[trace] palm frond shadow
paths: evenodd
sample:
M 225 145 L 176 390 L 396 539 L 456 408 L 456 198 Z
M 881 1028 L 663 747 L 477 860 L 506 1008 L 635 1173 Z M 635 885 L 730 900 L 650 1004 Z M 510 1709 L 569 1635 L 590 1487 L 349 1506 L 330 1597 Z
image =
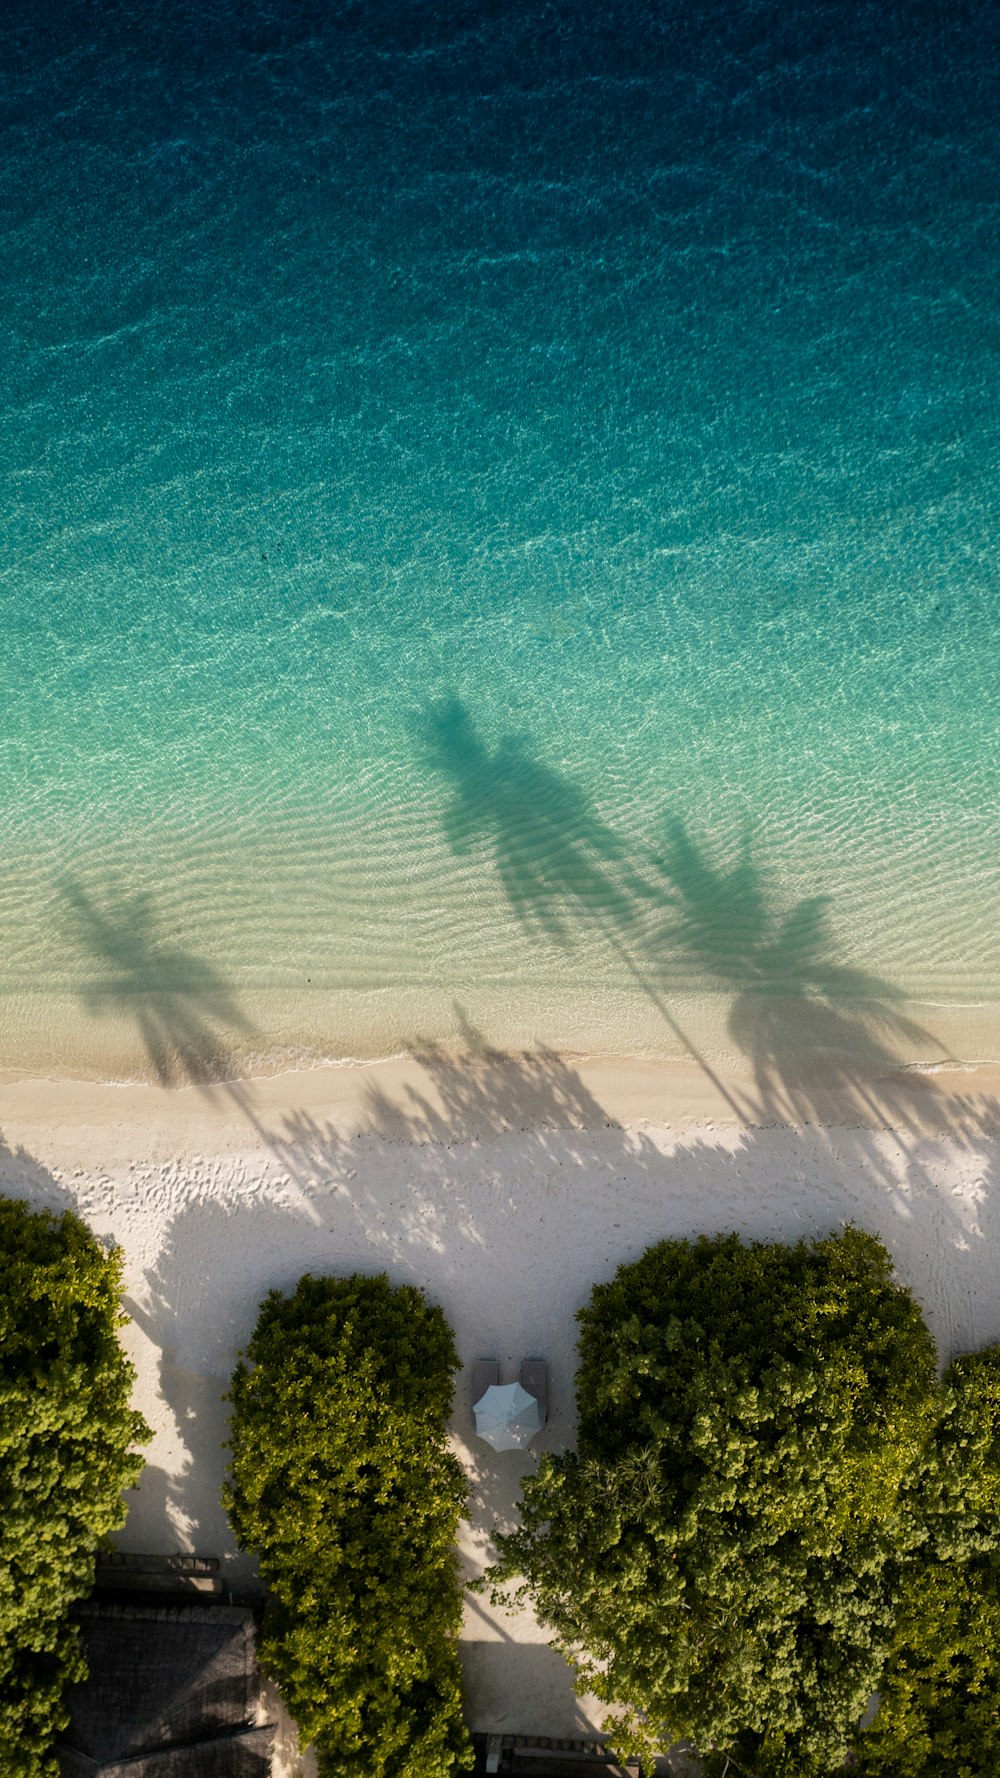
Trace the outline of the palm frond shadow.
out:
M 572 942 L 574 926 L 584 919 L 609 921 L 627 930 L 634 918 L 634 892 L 627 879 L 627 856 L 621 841 L 595 813 L 587 796 L 569 779 L 537 758 L 520 735 L 505 736 L 492 752 L 480 736 L 464 703 L 451 697 L 430 709 L 425 727 L 424 746 L 429 763 L 446 779 L 453 794 L 444 814 L 444 835 L 456 856 L 478 849 L 489 850 L 500 884 L 516 917 L 531 932 L 564 946 Z
M 890 982 L 838 958 L 830 895 L 813 895 L 787 904 L 754 864 L 747 836 L 733 864 L 714 864 L 677 815 L 665 821 L 666 844 L 652 862 L 663 887 L 664 913 L 652 945 L 666 977 L 682 959 L 704 983 L 729 993 L 728 1031 L 753 1070 L 756 1113 L 762 1120 L 819 1121 L 835 1102 L 845 1115 L 917 1129 L 928 1083 L 906 1071 L 906 1058 L 917 1053 L 924 1061 L 954 1061 L 942 1044 L 907 1012 L 905 996 Z
M 578 937 L 602 941 L 739 1117 L 747 1122 L 857 1122 L 919 1131 L 934 1108 L 935 1087 L 909 1063 L 954 1063 L 944 1046 L 913 1018 L 898 987 L 840 957 L 830 894 L 788 899 L 753 859 L 749 835 L 729 862 L 716 863 L 676 812 L 662 818 L 663 842 L 657 847 L 631 848 L 599 817 L 584 790 L 535 755 L 525 737 L 509 737 L 490 749 L 465 705 L 453 696 L 430 709 L 423 734 L 427 757 L 452 792 L 443 817 L 445 837 L 455 853 L 477 852 L 491 862 L 510 908 L 530 936 L 569 948 Z M 727 1032 L 749 1067 L 750 1087 L 727 1084 L 678 1019 L 674 1004 L 680 989 L 728 995 Z M 997 1107 L 948 1097 L 961 1132 L 971 1135 L 996 1127 Z
M 93 965 L 96 972 L 79 994 L 84 1008 L 95 1017 L 116 1014 L 134 1025 L 157 1083 L 170 1087 L 188 1084 L 210 1087 L 226 1080 L 232 1071 L 233 1043 L 255 1038 L 255 1029 L 220 973 L 196 954 L 171 942 L 162 932 L 151 893 L 108 894 L 99 901 L 76 880 L 68 877 L 61 885 L 68 937 Z

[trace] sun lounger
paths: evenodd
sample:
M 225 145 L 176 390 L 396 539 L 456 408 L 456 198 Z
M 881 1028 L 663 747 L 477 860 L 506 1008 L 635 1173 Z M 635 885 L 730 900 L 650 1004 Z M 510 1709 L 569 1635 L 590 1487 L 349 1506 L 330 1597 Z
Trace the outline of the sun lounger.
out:
M 491 1386 L 496 1385 L 499 1379 L 499 1361 L 494 1358 L 480 1358 L 475 1360 L 472 1369 L 472 1402 L 473 1408 Z
M 536 1398 L 540 1406 L 543 1425 L 547 1420 L 547 1401 L 548 1385 L 547 1362 L 539 1358 L 527 1358 L 522 1361 L 520 1369 L 520 1379 L 521 1387 Z

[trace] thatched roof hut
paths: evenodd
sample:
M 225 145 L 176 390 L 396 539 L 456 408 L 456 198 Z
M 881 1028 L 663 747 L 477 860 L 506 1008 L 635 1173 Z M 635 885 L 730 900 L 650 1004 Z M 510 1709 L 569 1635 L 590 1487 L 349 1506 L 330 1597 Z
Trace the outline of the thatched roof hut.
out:
M 248 1609 L 228 1605 L 107 1603 L 95 1598 L 81 1607 L 78 1614 L 87 1654 L 89 1677 L 70 1692 L 71 1722 L 58 1748 L 64 1778 L 269 1778 L 274 1730 L 258 1725 L 259 1686 L 253 1615 Z

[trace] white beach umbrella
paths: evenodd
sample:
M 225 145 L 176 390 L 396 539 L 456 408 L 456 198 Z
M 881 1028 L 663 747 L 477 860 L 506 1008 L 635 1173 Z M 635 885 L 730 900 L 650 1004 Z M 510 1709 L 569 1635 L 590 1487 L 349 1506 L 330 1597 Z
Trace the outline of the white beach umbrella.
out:
M 506 1385 L 492 1385 L 474 1406 L 477 1435 L 498 1451 L 526 1448 L 543 1423 L 539 1402 L 518 1383 Z

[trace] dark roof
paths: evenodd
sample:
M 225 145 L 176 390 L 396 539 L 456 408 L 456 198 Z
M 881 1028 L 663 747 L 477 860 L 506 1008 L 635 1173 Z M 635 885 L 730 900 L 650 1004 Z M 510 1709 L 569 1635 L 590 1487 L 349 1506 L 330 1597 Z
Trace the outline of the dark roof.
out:
M 77 1611 L 88 1663 L 88 1678 L 68 1692 L 71 1720 L 59 1746 L 64 1778 L 231 1778 L 265 1778 L 270 1769 L 271 1729 L 256 1729 L 259 1688 L 253 1613 L 244 1607 L 196 1604 L 154 1605 L 110 1603 L 92 1599 Z
M 98 1763 L 71 1749 L 60 1749 L 62 1778 L 270 1778 L 273 1728 L 254 1729 L 184 1747 L 177 1747 L 112 1763 Z

